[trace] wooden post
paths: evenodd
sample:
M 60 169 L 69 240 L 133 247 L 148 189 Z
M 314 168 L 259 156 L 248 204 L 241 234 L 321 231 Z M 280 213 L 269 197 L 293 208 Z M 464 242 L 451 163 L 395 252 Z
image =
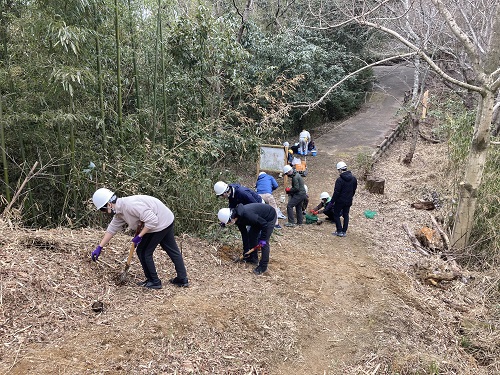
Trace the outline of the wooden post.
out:
M 425 119 L 426 117 L 426 116 L 428 105 L 428 100 L 429 92 L 430 91 L 426 90 L 423 95 L 422 102 L 422 117 L 420 118 Z

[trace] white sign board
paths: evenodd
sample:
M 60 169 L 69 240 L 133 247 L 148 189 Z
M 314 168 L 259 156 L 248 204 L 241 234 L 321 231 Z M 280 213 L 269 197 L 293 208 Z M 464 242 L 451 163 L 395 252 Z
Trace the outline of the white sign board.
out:
M 262 171 L 278 172 L 279 173 L 283 171 L 283 167 L 286 163 L 285 158 L 285 150 L 283 146 L 279 145 L 261 145 L 260 148 L 260 154 L 259 169 Z

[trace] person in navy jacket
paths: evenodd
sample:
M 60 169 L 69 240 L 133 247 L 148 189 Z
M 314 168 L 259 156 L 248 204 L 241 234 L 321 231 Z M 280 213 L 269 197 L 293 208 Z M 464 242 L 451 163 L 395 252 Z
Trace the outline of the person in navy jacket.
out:
M 253 272 L 259 276 L 266 271 L 268 266 L 270 249 L 269 242 L 277 217 L 276 211 L 269 205 L 260 203 L 252 203 L 247 205 L 239 204 L 234 208 L 223 208 L 219 210 L 218 217 L 223 225 L 236 224 L 242 236 L 244 261 L 248 263 L 258 264 Z M 258 251 L 254 250 L 249 255 L 244 255 L 249 251 L 257 246 L 261 248 L 261 257 L 259 263 L 258 256 Z M 251 228 L 248 231 L 247 227 Z
M 263 199 L 254 191 L 248 188 L 237 183 L 229 184 L 222 181 L 218 181 L 214 186 L 214 190 L 217 196 L 227 198 L 229 201 L 229 208 L 235 208 L 239 203 L 243 204 L 258 203 L 263 203 Z

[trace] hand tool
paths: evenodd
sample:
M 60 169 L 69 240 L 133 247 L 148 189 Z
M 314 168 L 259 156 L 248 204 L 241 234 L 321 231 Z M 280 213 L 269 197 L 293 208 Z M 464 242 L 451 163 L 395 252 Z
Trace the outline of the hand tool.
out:
M 117 280 L 116 284 L 119 285 L 124 285 L 128 280 L 128 270 L 129 270 L 134 251 L 135 247 L 135 245 L 132 241 L 130 248 L 127 260 L 124 271 L 120 274 Z M 140 223 L 137 227 L 135 234 L 135 236 L 139 235 L 145 223 L 141 222 Z

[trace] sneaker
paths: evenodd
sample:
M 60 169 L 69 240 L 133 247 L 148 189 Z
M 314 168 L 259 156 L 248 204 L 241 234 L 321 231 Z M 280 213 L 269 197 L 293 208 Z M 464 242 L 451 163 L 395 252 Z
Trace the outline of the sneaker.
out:
M 135 285 L 143 287 L 150 281 L 146 279 L 146 280 L 135 283 L 137 284 Z
M 284 225 L 287 227 L 295 227 L 295 224 L 293 223 L 288 222 Z
M 265 271 L 266 273 L 266 269 L 264 269 L 260 266 L 259 266 L 257 267 L 253 270 L 253 273 L 256 275 L 262 275 Z
M 332 235 L 342 237 L 342 233 L 344 232 L 336 232 L 338 231 L 334 232 L 333 231 Z
M 341 237 L 346 237 L 346 232 L 341 232 L 337 235 Z
M 162 286 L 161 281 L 155 282 L 149 281 L 144 284 L 145 289 L 146 288 L 151 289 L 162 289 Z
M 278 224 L 273 227 L 276 229 L 282 229 L 282 227 Z
M 179 287 L 188 287 L 189 285 L 189 283 L 188 278 L 181 279 L 177 277 L 176 277 L 169 280 L 170 283 Z

